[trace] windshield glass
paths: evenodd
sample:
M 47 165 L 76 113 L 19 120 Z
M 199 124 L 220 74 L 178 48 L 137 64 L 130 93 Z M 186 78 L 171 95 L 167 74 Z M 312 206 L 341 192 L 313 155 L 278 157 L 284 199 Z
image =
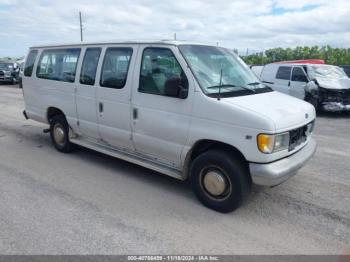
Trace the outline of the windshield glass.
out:
M 13 67 L 11 63 L 0 63 L 0 70 L 9 70 L 13 68 L 11 67 Z
M 343 69 L 337 66 L 327 65 L 323 65 L 319 66 L 313 65 L 308 69 L 308 73 L 311 79 L 315 79 L 316 77 L 329 78 L 333 78 L 337 79 L 342 78 L 348 78 Z
M 265 92 L 271 90 L 261 83 L 251 70 L 247 67 L 245 63 L 231 51 L 227 49 L 212 46 L 190 45 L 180 45 L 179 48 L 186 60 L 201 87 L 205 94 L 210 95 L 217 95 L 220 91 L 223 96 L 237 95 L 237 91 L 240 95 Z

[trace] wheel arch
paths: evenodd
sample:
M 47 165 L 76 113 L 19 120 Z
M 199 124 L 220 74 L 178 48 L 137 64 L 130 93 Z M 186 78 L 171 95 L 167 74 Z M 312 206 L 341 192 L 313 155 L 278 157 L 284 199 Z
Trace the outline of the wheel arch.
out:
M 247 170 L 249 170 L 248 165 L 248 163 L 245 157 L 240 150 L 239 150 L 235 147 L 229 144 L 220 141 L 208 139 L 202 139 L 193 144 L 193 145 L 189 151 L 187 152 L 184 165 L 184 169 L 183 173 L 184 179 L 186 179 L 190 177 L 190 173 L 189 172 L 192 161 L 198 156 L 203 153 L 209 150 L 213 149 L 217 149 L 222 150 L 227 152 L 232 156 L 241 160 L 243 164 L 247 167 Z M 250 178 L 250 173 L 249 176 Z
M 50 123 L 52 118 L 55 116 L 59 115 L 63 115 L 65 118 L 65 116 L 64 112 L 60 109 L 56 107 L 48 107 L 46 115 L 47 122 Z

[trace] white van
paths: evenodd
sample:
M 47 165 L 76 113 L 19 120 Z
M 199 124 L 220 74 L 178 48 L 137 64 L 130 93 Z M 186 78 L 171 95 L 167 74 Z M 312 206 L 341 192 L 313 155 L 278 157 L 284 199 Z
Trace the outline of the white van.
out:
M 323 60 L 311 60 L 288 61 L 269 64 L 265 65 L 260 76 L 261 81 L 266 85 L 277 91 L 305 100 L 314 105 L 316 110 L 320 109 L 320 110 L 336 112 L 343 111 L 350 111 L 350 79 L 341 67 L 324 64 Z
M 75 145 L 86 147 L 151 169 L 182 180 L 190 179 L 195 193 L 205 206 L 221 212 L 228 212 L 237 208 L 248 193 L 252 183 L 268 186 L 278 185 L 296 173 L 313 155 L 317 145 L 311 136 L 315 118 L 315 109 L 308 103 L 274 91 L 260 83 L 250 69 L 230 50 L 219 47 L 173 41 L 156 41 L 152 42 L 134 42 L 39 46 L 30 48 L 24 69 L 23 86 L 26 118 L 49 124 L 52 141 L 57 150 L 66 153 L 72 151 Z

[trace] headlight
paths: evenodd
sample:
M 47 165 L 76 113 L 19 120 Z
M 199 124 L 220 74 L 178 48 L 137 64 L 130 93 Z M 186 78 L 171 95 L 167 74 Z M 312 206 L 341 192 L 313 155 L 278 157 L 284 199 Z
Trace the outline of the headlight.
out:
M 257 143 L 259 150 L 263 153 L 269 154 L 287 149 L 288 149 L 289 145 L 289 131 L 285 133 L 277 134 L 273 135 L 265 134 L 259 134 L 257 138 Z
M 315 122 L 314 121 L 310 123 L 307 125 L 307 128 L 306 135 L 309 136 L 311 135 L 314 129 L 314 126 Z

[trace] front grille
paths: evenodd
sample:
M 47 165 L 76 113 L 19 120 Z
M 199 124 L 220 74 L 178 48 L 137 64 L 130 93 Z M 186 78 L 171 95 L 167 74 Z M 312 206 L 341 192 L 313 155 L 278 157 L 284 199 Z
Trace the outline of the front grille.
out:
M 295 148 L 303 143 L 307 140 L 308 133 L 312 131 L 310 130 L 308 130 L 308 125 L 306 125 L 290 131 L 289 132 L 290 137 L 289 146 L 289 151 L 291 151 L 295 149 Z
M 346 90 L 345 90 L 342 96 L 343 100 L 343 104 L 350 104 L 350 88 Z
M 327 89 L 329 90 L 321 90 L 323 91 L 322 94 L 323 101 L 321 102 L 336 102 L 346 104 L 344 105 L 350 104 L 350 89 L 335 90 L 331 90 Z

